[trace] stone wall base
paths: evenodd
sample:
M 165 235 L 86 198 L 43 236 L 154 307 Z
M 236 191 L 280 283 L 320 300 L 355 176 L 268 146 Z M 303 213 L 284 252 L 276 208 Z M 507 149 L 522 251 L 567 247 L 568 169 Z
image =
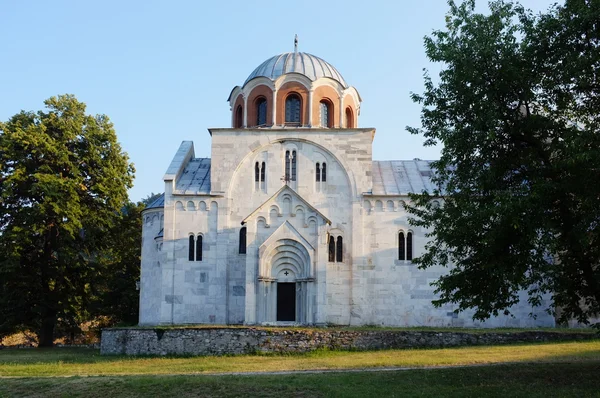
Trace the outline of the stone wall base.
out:
M 368 350 L 437 347 L 451 347 L 473 345 L 492 345 L 512 343 L 540 342 L 596 339 L 599 335 L 587 333 L 562 333 L 548 331 L 498 332 L 471 333 L 452 331 L 445 332 L 433 331 L 346 330 L 326 329 L 278 329 L 256 328 L 178 328 L 174 329 L 148 328 L 112 328 L 102 330 L 101 347 L 101 354 L 106 355 L 210 355 L 243 354 L 260 352 L 267 353 L 299 353 L 321 349 L 344 350 Z

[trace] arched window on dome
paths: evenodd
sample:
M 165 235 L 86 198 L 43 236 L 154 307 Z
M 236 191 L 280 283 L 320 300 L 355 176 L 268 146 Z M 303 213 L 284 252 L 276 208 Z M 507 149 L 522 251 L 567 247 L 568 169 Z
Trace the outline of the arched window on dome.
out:
M 354 118 L 352 109 L 349 107 L 347 107 L 345 113 L 345 127 L 348 128 L 354 128 Z
M 238 105 L 235 112 L 234 128 L 242 128 L 243 126 L 243 110 L 241 105 Z
M 301 101 L 300 97 L 296 94 L 291 94 L 286 98 L 285 105 L 285 124 L 301 124 Z
M 331 118 L 332 120 L 331 104 L 326 100 L 322 100 L 320 103 L 320 123 L 321 127 L 326 127 L 330 128 L 334 126 L 332 126 Z
M 257 99 L 256 104 L 257 118 L 256 123 L 257 126 L 262 126 L 266 125 L 267 121 L 267 100 L 263 97 L 261 97 Z

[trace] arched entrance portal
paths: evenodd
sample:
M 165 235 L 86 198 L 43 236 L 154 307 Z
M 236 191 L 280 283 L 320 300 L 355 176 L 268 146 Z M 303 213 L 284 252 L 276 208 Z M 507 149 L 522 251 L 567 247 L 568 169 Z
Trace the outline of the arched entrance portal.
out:
M 260 260 L 259 284 L 257 302 L 257 322 L 265 324 L 286 323 L 313 324 L 315 315 L 313 310 L 314 296 L 314 279 L 312 269 L 312 259 L 306 247 L 296 240 L 288 239 L 281 239 L 262 253 Z

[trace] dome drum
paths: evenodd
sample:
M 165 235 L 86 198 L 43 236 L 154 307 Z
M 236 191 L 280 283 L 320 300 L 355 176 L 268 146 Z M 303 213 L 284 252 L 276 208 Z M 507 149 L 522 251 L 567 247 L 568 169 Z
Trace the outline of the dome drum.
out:
M 242 87 L 235 87 L 229 97 L 232 113 L 232 127 L 239 128 L 281 127 L 328 128 L 357 128 L 357 116 L 359 112 L 361 99 L 356 89 L 348 85 L 336 68 L 320 58 L 307 53 L 296 52 L 281 54 L 270 58 L 257 67 L 248 77 Z

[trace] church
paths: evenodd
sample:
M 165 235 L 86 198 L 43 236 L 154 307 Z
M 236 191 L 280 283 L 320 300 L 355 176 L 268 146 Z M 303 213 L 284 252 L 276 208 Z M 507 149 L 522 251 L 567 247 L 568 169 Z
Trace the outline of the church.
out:
M 376 129 L 360 126 L 359 119 L 362 99 L 357 89 L 350 85 L 333 65 L 314 55 L 296 51 L 270 57 L 254 69 L 242 85 L 234 87 L 229 96 L 231 126 L 211 129 L 211 158 L 196 158 L 192 141 L 183 141 L 164 174 L 164 194 L 143 211 L 139 325 L 180 324 L 440 326 L 469 327 L 525 327 L 554 326 L 554 318 L 539 308 L 530 308 L 525 297 L 511 311 L 516 316 L 497 316 L 485 322 L 473 321 L 471 312 L 454 313 L 456 306 L 433 307 L 434 288 L 429 285 L 448 269 L 442 267 L 420 270 L 411 260 L 424 252 L 428 231 L 410 226 L 403 204 L 409 193 L 432 189 L 430 162 L 420 159 L 384 161 L 372 160 L 372 148 Z

